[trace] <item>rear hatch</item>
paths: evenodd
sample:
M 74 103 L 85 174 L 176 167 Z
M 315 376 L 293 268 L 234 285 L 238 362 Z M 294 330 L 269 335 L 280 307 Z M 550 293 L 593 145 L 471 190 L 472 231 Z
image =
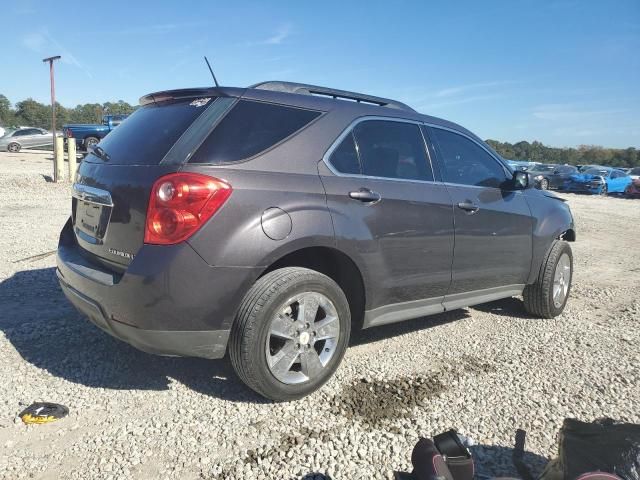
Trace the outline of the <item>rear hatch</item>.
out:
M 90 259 L 98 262 L 117 272 L 123 272 L 138 252 L 144 241 L 146 213 L 152 187 L 159 177 L 179 170 L 186 159 L 208 131 L 216 115 L 220 116 L 231 100 L 227 98 L 216 99 L 210 91 L 208 96 L 172 98 L 163 97 L 161 101 L 152 101 L 142 106 L 116 129 L 101 141 L 98 147 L 84 159 L 80 167 L 73 187 L 72 220 L 75 236 L 83 254 Z

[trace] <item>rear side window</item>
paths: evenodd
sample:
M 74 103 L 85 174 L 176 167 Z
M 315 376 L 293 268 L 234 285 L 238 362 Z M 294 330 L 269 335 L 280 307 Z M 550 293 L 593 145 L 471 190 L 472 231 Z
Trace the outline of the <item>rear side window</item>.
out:
M 354 135 L 350 132 L 333 152 L 330 158 L 330 162 L 334 169 L 341 173 L 348 174 L 360 174 L 361 172 L 360 166 L 353 136 Z
M 439 147 L 443 179 L 445 182 L 457 184 L 498 188 L 507 180 L 504 168 L 488 152 L 466 137 L 450 131 L 432 127 L 430 131 Z
M 320 112 L 254 101 L 242 100 L 227 114 L 205 141 L 191 161 L 193 163 L 207 163 L 218 164 L 232 162 L 249 158 L 273 146 L 298 131 L 320 115 Z
M 379 120 L 368 120 L 360 123 L 355 127 L 354 134 L 357 144 L 363 175 L 388 178 L 433 181 L 433 176 L 426 153 L 424 140 L 418 125 L 409 123 Z
M 146 105 L 136 110 L 128 119 L 102 139 L 99 145 L 109 155 L 109 164 L 126 165 L 157 165 L 185 131 L 210 104 L 213 98 L 208 98 L 207 102 L 203 103 L 205 99 L 196 102 L 191 98 Z M 89 155 L 87 160 L 93 156 Z

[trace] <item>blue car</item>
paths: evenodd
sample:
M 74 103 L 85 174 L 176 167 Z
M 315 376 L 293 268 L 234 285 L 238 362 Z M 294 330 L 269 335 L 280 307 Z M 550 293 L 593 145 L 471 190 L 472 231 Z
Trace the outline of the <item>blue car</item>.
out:
M 610 167 L 591 167 L 580 173 L 575 174 L 565 181 L 562 190 L 569 192 L 578 192 L 605 195 L 609 193 L 624 193 L 626 188 L 632 181 L 631 177 L 625 172 L 619 169 L 615 169 Z

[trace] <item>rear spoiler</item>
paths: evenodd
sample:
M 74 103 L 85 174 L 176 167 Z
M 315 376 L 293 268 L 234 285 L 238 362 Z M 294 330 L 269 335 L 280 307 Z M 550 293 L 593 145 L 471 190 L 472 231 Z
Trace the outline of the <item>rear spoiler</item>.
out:
M 246 89 L 227 87 L 205 87 L 203 88 L 196 88 L 169 90 L 156 92 L 140 97 L 139 104 L 142 106 L 149 104 L 163 102 L 163 101 L 187 98 L 219 96 L 226 97 L 238 97 L 242 95 Z

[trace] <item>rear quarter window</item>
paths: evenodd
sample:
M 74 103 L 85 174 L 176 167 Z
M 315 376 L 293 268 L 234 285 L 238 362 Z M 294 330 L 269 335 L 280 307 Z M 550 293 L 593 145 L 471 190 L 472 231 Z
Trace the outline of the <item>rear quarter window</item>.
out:
M 204 104 L 194 102 L 192 98 L 168 101 L 146 105 L 138 109 L 125 121 L 100 141 L 100 146 L 110 157 L 109 163 L 120 165 L 158 165 L 169 150 L 186 130 L 206 109 L 215 98 L 208 96 L 209 100 Z M 88 155 L 87 159 L 91 159 L 92 155 Z
M 204 163 L 219 164 L 237 161 L 252 157 L 268 149 L 297 132 L 319 116 L 321 112 L 286 106 L 254 101 L 240 100 L 222 120 L 201 146 L 190 162 L 195 163 Z

